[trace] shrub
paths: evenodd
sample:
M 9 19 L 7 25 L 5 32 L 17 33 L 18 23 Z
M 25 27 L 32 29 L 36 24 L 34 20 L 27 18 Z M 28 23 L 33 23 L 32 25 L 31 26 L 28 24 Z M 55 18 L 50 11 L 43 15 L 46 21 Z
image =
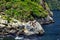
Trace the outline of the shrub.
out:
M 18 20 L 26 20 L 24 21 L 28 20 L 26 21 L 30 20 L 34 20 L 35 17 L 33 16 L 32 15 L 32 14 L 36 16 L 36 19 L 38 16 L 39 18 L 42 17 L 46 17 L 48 14 L 47 10 L 46 12 L 45 9 L 39 4 L 40 0 L 36 1 L 38 0 L 5 0 L 5 3 L 2 4 L 4 4 L 5 4 L 5 7 L 6 9 L 7 10 L 3 11 L 7 17 L 7 20 L 10 20 L 10 18 L 14 18 Z M 2 3 L 1 3 L 0 4 L 1 4 L 0 6 L 1 8 Z M 1 0 L 2 2 L 4 1 L 2 0 Z

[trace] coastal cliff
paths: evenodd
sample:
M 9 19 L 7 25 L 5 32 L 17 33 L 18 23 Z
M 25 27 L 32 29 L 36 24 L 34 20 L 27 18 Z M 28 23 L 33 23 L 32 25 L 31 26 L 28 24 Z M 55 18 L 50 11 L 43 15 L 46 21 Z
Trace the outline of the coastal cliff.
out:
M 31 1 L 31 0 L 30 1 L 26 0 L 8 0 L 10 1 L 6 0 L 1 0 L 0 3 L 1 4 L 0 7 L 0 27 L 1 31 L 0 29 L 0 34 L 12 34 L 16 33 L 16 35 L 23 34 L 27 35 L 38 34 L 43 34 L 45 32 L 41 25 L 42 24 L 48 24 L 54 22 L 52 17 L 53 15 L 53 14 L 50 10 L 47 4 L 44 0 L 40 0 L 36 1 L 38 0 L 34 1 L 36 0 Z

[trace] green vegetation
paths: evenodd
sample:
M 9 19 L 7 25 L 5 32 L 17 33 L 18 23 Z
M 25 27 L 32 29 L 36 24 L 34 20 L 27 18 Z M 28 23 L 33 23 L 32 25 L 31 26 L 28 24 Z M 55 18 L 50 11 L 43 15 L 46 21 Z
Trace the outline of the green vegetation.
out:
M 3 17 L 1 18 L 6 19 L 9 21 L 12 19 L 10 18 L 14 18 L 21 21 L 22 20 L 26 21 L 33 20 L 34 20 L 34 19 L 36 15 L 36 18 L 44 17 L 43 18 L 47 16 L 48 14 L 48 12 L 39 4 L 40 2 L 40 0 L 36 1 L 38 0 L 0 0 L 0 13 L 3 12 L 4 15 L 1 14 Z
M 60 10 L 60 0 L 46 0 L 46 1 L 48 4 L 51 10 Z

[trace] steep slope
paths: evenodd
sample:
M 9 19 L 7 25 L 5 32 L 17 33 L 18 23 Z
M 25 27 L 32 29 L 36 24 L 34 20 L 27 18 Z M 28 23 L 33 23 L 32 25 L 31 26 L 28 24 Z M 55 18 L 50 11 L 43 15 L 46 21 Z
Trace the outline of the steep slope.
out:
M 44 33 L 44 29 L 42 28 L 40 24 L 44 24 L 48 23 L 48 24 L 52 22 L 53 22 L 53 17 L 52 19 L 53 14 L 50 10 L 46 2 L 44 1 L 46 0 L 37 0 L 39 1 L 35 0 L 0 0 L 0 27 L 1 31 L 0 32 L 4 32 L 3 33 L 3 36 L 5 34 L 9 34 L 10 33 L 18 35 L 21 34 L 31 35 L 34 34 L 43 34 Z M 1 33 L 1 34 L 2 34 L 2 33 Z

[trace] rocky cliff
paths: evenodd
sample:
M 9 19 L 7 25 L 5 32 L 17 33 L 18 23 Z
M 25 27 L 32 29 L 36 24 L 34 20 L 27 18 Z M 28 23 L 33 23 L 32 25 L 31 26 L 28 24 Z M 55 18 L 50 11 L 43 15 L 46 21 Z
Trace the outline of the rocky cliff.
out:
M 22 1 L 20 0 L 16 0 L 12 1 L 14 0 L 10 1 L 6 0 L 2 1 L 2 0 L 0 2 L 1 5 L 0 6 L 1 7 L 0 12 L 0 27 L 1 31 L 0 29 L 0 34 L 17 34 L 15 35 L 23 34 L 27 35 L 38 34 L 43 34 L 45 32 L 41 25 L 42 24 L 48 24 L 54 22 L 52 17 L 53 15 L 53 14 L 50 10 L 46 2 L 44 1 L 46 0 L 33 1 L 29 0 L 31 1 L 26 0 Z M 4 5 L 5 4 L 7 5 Z M 12 4 L 12 5 L 11 6 L 11 4 Z

